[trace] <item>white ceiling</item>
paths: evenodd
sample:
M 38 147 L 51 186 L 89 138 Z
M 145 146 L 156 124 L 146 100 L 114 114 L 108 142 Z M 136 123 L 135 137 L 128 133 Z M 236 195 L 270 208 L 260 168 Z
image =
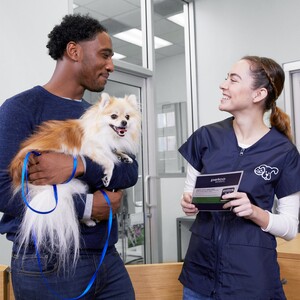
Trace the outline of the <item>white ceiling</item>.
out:
M 142 65 L 142 56 L 141 47 L 128 43 L 113 37 L 113 34 L 133 28 L 141 29 L 141 23 L 140 0 L 74 0 L 74 3 L 78 5 L 78 8 L 74 9 L 74 13 L 79 13 L 88 14 L 100 21 L 107 29 L 112 38 L 113 46 L 115 52 L 122 54 L 126 56 L 126 58 L 122 60 L 138 65 Z M 183 4 L 182 0 L 153 0 L 154 16 L 154 35 L 173 43 L 173 45 L 155 50 L 156 61 L 157 60 L 184 53 L 184 29 L 180 26 L 168 20 L 167 17 L 183 11 Z

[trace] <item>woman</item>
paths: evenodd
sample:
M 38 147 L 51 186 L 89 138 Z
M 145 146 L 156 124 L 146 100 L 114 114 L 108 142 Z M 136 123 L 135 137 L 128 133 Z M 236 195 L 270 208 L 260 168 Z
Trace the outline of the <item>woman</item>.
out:
M 231 300 L 250 299 L 263 300 L 286 299 L 280 279 L 276 250 L 276 235 L 290 241 L 297 234 L 300 186 L 300 162 L 299 153 L 292 142 L 290 124 L 288 116 L 276 106 L 276 100 L 282 91 L 284 83 L 284 73 L 281 67 L 272 59 L 254 56 L 246 56 L 234 64 L 225 81 L 220 87 L 223 95 L 219 107 L 221 111 L 229 112 L 233 116 L 220 122 L 201 127 L 180 147 L 179 151 L 188 162 L 187 178 L 181 204 L 183 211 L 188 215 L 198 214 L 191 229 L 192 235 L 181 274 L 179 279 L 184 286 L 184 299 L 214 299 Z M 203 174 L 238 171 L 243 170 L 243 175 L 238 191 L 223 195 L 223 199 L 228 200 L 223 207 L 225 212 L 208 212 L 200 211 L 191 203 L 193 190 L 197 176 Z M 270 119 L 271 129 L 264 123 L 264 114 L 271 109 Z M 275 195 L 278 199 L 277 214 L 272 213 Z

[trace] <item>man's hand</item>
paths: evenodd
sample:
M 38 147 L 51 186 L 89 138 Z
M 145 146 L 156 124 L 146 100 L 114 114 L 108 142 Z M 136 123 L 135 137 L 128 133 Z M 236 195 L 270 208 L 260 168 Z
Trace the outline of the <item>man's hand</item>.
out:
M 69 179 L 72 173 L 73 167 L 73 159 L 72 155 L 62 154 L 64 153 L 48 152 L 44 152 L 38 156 L 32 155 L 30 156 L 28 168 L 28 177 L 31 184 L 38 185 L 43 185 L 50 184 L 48 185 L 58 184 L 62 183 Z M 84 167 L 82 161 L 80 157 L 78 157 L 78 163 L 76 172 L 74 177 L 82 175 L 84 171 Z
M 108 220 L 109 216 L 109 207 L 102 193 L 103 192 L 97 191 L 94 194 L 93 201 L 92 214 L 92 218 L 99 220 L 99 221 L 104 220 Z M 121 202 L 123 195 L 123 191 L 121 190 L 116 191 L 118 192 L 110 192 L 105 190 L 110 200 L 112 208 L 113 214 L 115 214 L 119 208 L 121 204 Z

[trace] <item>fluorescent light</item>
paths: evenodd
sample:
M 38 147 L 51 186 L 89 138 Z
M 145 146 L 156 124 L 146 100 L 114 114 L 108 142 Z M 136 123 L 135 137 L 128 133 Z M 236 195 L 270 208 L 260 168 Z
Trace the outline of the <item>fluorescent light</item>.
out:
M 183 27 L 184 27 L 184 24 L 185 22 L 183 13 L 179 13 L 179 14 L 174 15 L 167 18 L 169 20 Z
M 155 49 L 157 49 L 172 45 L 172 43 L 170 42 L 155 36 L 154 39 Z
M 125 41 L 136 45 L 142 47 L 142 31 L 135 28 L 129 30 L 115 34 L 114 37 L 118 38 Z M 155 50 L 156 49 L 157 49 L 171 45 L 173 44 L 163 39 L 156 37 L 154 37 Z
M 120 60 L 126 57 L 127 56 L 114 52 L 113 59 Z
M 134 28 L 126 31 L 115 34 L 114 37 L 118 38 L 127 42 L 140 46 L 142 46 L 142 32 L 139 30 Z

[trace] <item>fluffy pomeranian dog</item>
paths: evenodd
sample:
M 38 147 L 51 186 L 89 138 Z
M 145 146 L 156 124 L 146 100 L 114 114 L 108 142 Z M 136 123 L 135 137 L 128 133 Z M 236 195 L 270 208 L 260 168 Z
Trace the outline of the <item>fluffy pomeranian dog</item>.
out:
M 51 151 L 68 154 L 75 156 L 82 155 L 86 156 L 102 166 L 105 175 L 102 179 L 104 186 L 108 186 L 113 172 L 114 165 L 121 161 L 132 163 L 132 158 L 126 154 L 134 154 L 138 152 L 141 124 L 141 114 L 135 95 L 130 95 L 123 98 L 110 97 L 107 93 L 102 93 L 100 100 L 86 111 L 80 119 L 73 119 L 62 121 L 48 121 L 41 124 L 35 133 L 22 143 L 19 151 L 11 162 L 9 169 L 12 179 L 15 193 L 21 188 L 22 170 L 25 157 L 29 151 Z M 76 263 L 79 253 L 80 238 L 79 225 L 74 206 L 72 195 L 86 193 L 87 188 L 85 184 L 77 179 L 73 179 L 66 183 L 57 185 L 58 202 L 54 211 L 47 214 L 36 213 L 27 207 L 23 217 L 18 236 L 20 246 L 27 247 L 34 235 L 35 244 L 38 250 L 45 246 L 53 253 L 57 253 L 61 264 L 65 266 L 70 256 L 70 251 L 74 252 L 74 264 Z M 31 207 L 38 211 L 50 211 L 54 206 L 53 186 L 49 185 L 36 186 L 28 183 L 28 201 Z

